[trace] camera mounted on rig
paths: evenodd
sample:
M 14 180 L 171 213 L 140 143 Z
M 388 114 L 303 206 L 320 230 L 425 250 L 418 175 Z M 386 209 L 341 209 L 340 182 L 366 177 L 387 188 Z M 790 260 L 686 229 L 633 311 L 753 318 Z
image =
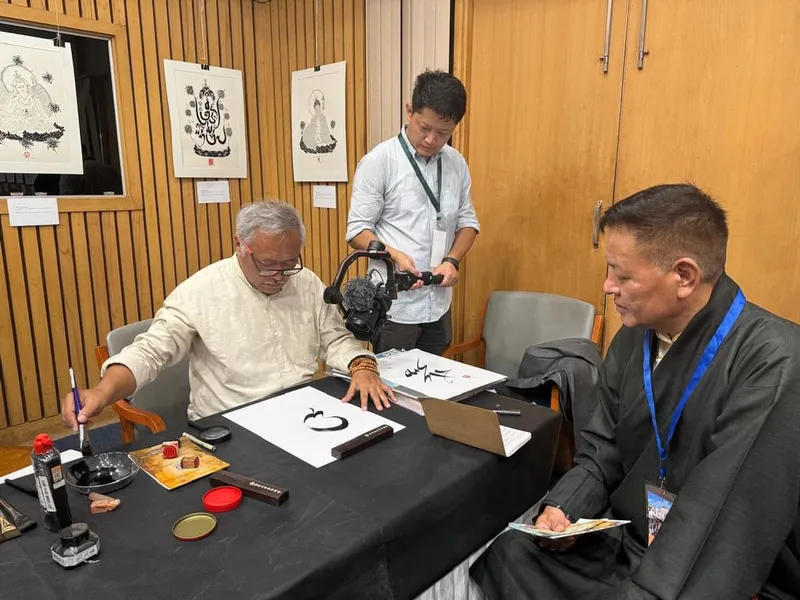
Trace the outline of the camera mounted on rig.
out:
M 387 314 L 398 292 L 410 290 L 415 283 L 422 281 L 423 285 L 441 284 L 444 276 L 425 272 L 419 277 L 412 273 L 396 271 L 392 258 L 382 242 L 373 239 L 366 250 L 356 250 L 348 255 L 340 264 L 333 283 L 325 289 L 323 298 L 326 303 L 342 306 L 346 328 L 360 341 L 372 341 L 386 320 Z M 342 293 L 341 286 L 349 268 L 359 257 L 382 261 L 386 266 L 387 279 L 376 284 L 368 277 L 359 277 L 348 281 Z

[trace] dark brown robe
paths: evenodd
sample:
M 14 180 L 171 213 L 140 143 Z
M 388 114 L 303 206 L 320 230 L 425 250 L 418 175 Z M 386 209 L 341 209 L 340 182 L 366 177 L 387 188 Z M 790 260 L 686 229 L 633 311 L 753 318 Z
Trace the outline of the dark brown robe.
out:
M 585 442 L 574 467 L 556 485 L 546 499 L 564 508 L 572 518 L 609 516 L 633 522 L 610 532 L 582 535 L 571 549 L 561 553 L 540 548 L 533 537 L 514 530 L 501 535 L 473 568 L 472 575 L 491 600 L 627 599 L 692 600 L 751 600 L 756 594 L 763 600 L 800 598 L 800 550 L 798 546 L 800 493 L 800 327 L 748 303 L 687 403 L 669 448 L 666 488 L 677 498 L 652 546 L 646 548 L 647 533 L 645 481 L 658 482 L 658 454 L 643 385 L 643 329 L 623 328 L 614 339 L 602 368 L 596 409 L 583 435 Z M 724 274 L 715 287 L 708 305 L 696 315 L 652 374 L 653 390 L 662 440 L 666 439 L 669 420 L 707 344 L 738 292 L 737 284 Z

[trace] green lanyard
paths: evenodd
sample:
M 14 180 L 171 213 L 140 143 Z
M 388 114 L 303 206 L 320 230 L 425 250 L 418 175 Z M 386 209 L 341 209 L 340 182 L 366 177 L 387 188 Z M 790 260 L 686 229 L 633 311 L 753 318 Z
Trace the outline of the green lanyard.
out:
M 397 137 L 410 163 L 416 174 L 437 214 L 437 220 L 441 220 L 441 211 L 439 199 L 441 196 L 441 191 L 442 171 L 441 158 L 439 158 L 437 165 L 437 195 L 435 196 L 423 175 L 406 142 L 401 132 Z

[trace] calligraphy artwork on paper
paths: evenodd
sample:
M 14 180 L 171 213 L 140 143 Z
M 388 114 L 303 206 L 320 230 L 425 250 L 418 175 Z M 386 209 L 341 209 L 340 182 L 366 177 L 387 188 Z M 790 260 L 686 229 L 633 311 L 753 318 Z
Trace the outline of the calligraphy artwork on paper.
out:
M 310 430 L 320 432 L 339 431 L 347 428 L 349 423 L 346 418 L 339 416 L 325 416 L 324 411 L 318 411 L 313 408 L 308 408 L 309 412 L 304 416 L 303 421 L 304 425 Z
M 381 425 L 391 426 L 396 433 L 404 427 L 374 412 L 362 410 L 357 403 L 343 403 L 338 394 L 334 397 L 310 386 L 301 386 L 287 392 L 275 395 L 261 402 L 255 402 L 225 413 L 225 418 L 259 436 L 271 444 L 315 467 L 321 467 L 337 460 L 332 453 L 332 449 L 372 430 Z
M 336 125 L 334 120 L 328 121 L 325 115 L 325 95 L 320 89 L 314 89 L 309 97 L 308 101 L 311 118 L 309 122 L 301 121 L 300 126 L 302 133 L 300 143 L 301 150 L 307 154 L 318 154 L 318 161 L 322 160 L 322 155 L 331 154 L 337 146 L 337 140 L 333 137 L 332 132 Z
M 231 153 L 230 141 L 233 136 L 232 129 L 229 124 L 230 118 L 230 113 L 226 111 L 223 102 L 225 95 L 225 90 L 221 89 L 215 92 L 208 86 L 208 82 L 204 81 L 198 93 L 192 85 L 187 85 L 185 91 L 189 98 L 185 112 L 187 123 L 184 127 L 184 132 L 191 137 L 194 144 L 193 152 L 197 155 L 203 157 L 228 157 Z
M 164 59 L 165 76 L 170 113 L 173 153 L 173 164 L 176 177 L 190 177 L 245 178 L 247 174 L 247 155 L 242 75 L 240 71 L 211 66 L 207 70 L 200 65 Z
M 0 32 L 0 161 L 2 165 L 0 172 L 19 173 L 83 174 L 83 165 L 77 99 L 71 47 L 68 43 L 63 47 L 55 46 L 52 40 Z
M 442 370 L 444 369 L 437 369 L 429 370 L 428 364 L 422 364 L 419 358 L 417 360 L 416 367 L 406 369 L 405 374 L 406 378 L 410 378 L 421 374 L 424 382 L 429 382 L 433 380 L 433 378 L 439 378 L 447 383 L 453 383 L 453 378 L 449 375 L 452 369 Z
M 319 182 L 336 181 L 347 181 L 347 150 L 345 121 L 346 111 L 346 62 L 332 64 L 292 73 L 292 141 L 294 180 Z

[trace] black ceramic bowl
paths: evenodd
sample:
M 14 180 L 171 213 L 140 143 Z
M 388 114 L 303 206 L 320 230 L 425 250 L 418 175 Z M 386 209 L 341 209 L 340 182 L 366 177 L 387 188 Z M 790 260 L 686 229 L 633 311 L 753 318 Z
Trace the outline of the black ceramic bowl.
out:
M 91 492 L 104 493 L 115 491 L 129 485 L 140 469 L 140 464 L 137 458 L 123 452 L 109 452 L 96 455 L 84 457 L 66 467 L 65 479 L 68 485 L 79 492 L 87 495 Z

